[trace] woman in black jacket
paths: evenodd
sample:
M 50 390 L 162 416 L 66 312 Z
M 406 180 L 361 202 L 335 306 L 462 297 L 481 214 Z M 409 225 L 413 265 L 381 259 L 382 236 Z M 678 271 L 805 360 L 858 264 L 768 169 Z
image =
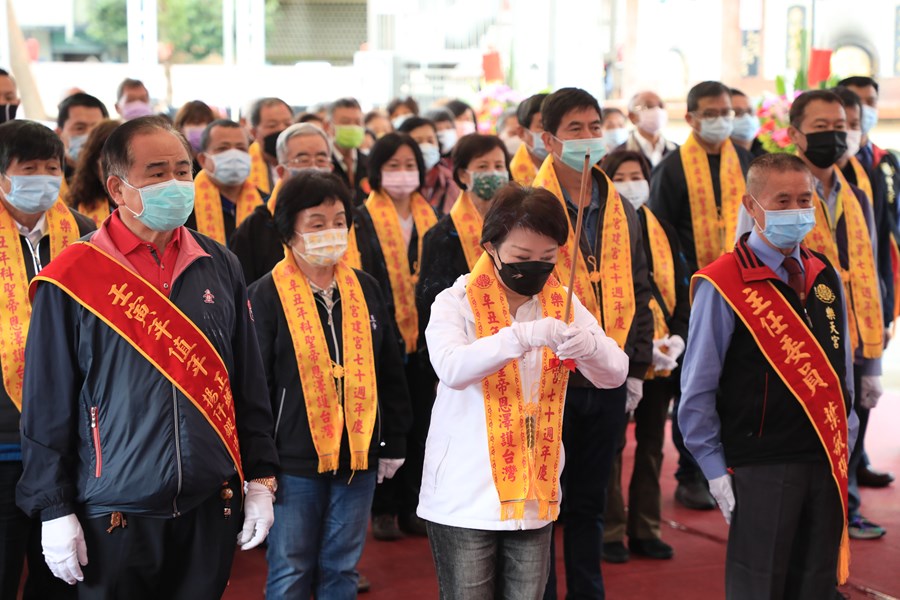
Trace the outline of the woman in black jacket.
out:
M 353 216 L 351 193 L 335 175 L 312 173 L 292 177 L 280 190 L 273 223 L 285 246 L 285 259 L 252 286 L 249 291 L 275 419 L 275 438 L 282 469 L 275 503 L 276 522 L 269 537 L 267 598 L 356 598 L 358 573 L 354 570 L 362 552 L 376 480 L 392 477 L 405 458 L 405 441 L 412 417 L 399 344 L 379 286 L 371 276 L 342 264 Z

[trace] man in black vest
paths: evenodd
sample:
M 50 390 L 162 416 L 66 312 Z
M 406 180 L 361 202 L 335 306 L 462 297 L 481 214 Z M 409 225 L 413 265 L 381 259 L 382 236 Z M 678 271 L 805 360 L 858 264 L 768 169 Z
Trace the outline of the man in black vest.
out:
M 755 223 L 754 229 L 740 239 L 733 254 L 726 254 L 694 276 L 692 313 L 688 341 L 682 373 L 682 399 L 678 415 L 686 446 L 698 462 L 730 528 L 726 564 L 726 597 L 730 599 L 772 598 L 817 599 L 834 596 L 845 517 L 848 451 L 855 441 L 857 420 L 852 408 L 852 361 L 841 278 L 825 257 L 809 250 L 800 243 L 815 223 L 812 176 L 800 158 L 782 153 L 759 157 L 751 164 L 743 204 Z

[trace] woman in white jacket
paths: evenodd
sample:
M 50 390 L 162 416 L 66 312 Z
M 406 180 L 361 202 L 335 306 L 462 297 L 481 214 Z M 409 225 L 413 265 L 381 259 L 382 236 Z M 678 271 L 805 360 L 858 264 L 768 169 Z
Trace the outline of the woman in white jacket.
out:
M 560 499 L 559 477 L 565 460 L 560 441 L 568 368 L 576 368 L 598 388 L 616 388 L 626 381 L 628 358 L 573 295 L 570 323 L 564 323 L 566 290 L 551 274 L 568 234 L 567 218 L 558 200 L 547 190 L 510 185 L 497 192 L 492 207 L 485 217 L 481 241 L 485 251 L 469 275 L 460 277 L 453 286 L 437 296 L 425 334 L 432 363 L 440 381 L 428 436 L 418 515 L 426 521 L 442 599 L 541 599 L 550 568 L 551 522 L 557 518 Z

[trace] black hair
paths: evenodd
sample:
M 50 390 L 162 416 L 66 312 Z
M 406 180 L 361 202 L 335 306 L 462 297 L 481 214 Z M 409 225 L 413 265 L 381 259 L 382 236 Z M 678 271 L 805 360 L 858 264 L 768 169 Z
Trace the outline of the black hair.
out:
M 541 110 L 543 129 L 552 135 L 556 134 L 565 115 L 574 110 L 585 109 L 594 109 L 602 120 L 602 110 L 596 98 L 586 91 L 578 88 L 569 87 L 558 90 L 547 96 L 542 103 Z
M 840 96 L 829 90 L 810 90 L 802 93 L 794 100 L 790 108 L 789 117 L 790 124 L 797 129 L 799 129 L 805 115 L 805 110 L 808 104 L 814 101 L 819 100 L 828 103 L 837 103 L 844 107 L 844 103 Z
M 329 118 L 333 118 L 334 112 L 337 109 L 342 108 L 357 109 L 361 111 L 361 106 L 355 98 L 349 97 L 345 97 L 337 100 L 330 104 L 328 111 Z
M 205 128 L 201 136 L 200 145 L 200 151 L 204 152 L 208 149 L 210 141 L 212 130 L 217 127 L 221 127 L 227 129 L 241 129 L 241 126 L 237 123 L 228 119 L 216 119 L 209 123 Z
M 530 129 L 534 116 L 541 112 L 541 105 L 543 101 L 549 94 L 545 93 L 539 93 L 531 96 L 520 103 L 516 111 L 516 115 L 519 125 L 527 129 Z
M 128 171 L 132 165 L 133 155 L 131 148 L 131 143 L 134 137 L 159 131 L 171 133 L 180 141 L 189 158 L 191 154 L 191 148 L 185 138 L 174 127 L 170 121 L 160 116 L 145 116 L 125 122 L 114 130 L 104 144 L 101 155 L 104 172 L 106 176 L 115 176 L 125 180 Z
M 108 111 L 105 105 L 97 98 L 91 95 L 84 93 L 75 93 L 63 100 L 58 106 L 57 126 L 62 129 L 69 118 L 70 112 L 72 108 L 77 107 L 96 108 L 100 110 L 103 118 L 105 119 L 109 117 Z
M 843 86 L 866 87 L 870 86 L 874 87 L 875 91 L 879 93 L 879 85 L 874 78 L 866 76 L 850 76 L 838 82 L 838 86 Z
M 745 97 L 747 96 L 745 93 L 740 90 L 736 88 L 729 88 L 729 93 L 732 97 L 737 96 Z
M 284 105 L 293 116 L 293 108 L 283 100 L 275 97 L 266 97 L 258 100 L 252 105 L 250 116 L 250 123 L 253 128 L 258 127 L 261 121 L 261 115 L 262 109 L 278 105 Z
M 462 190 L 467 189 L 458 176 L 458 170 L 465 170 L 473 160 L 490 152 L 496 148 L 502 149 L 507 171 L 509 171 L 510 158 L 504 142 L 496 135 L 470 134 L 461 138 L 454 147 L 452 152 L 453 170 L 453 179 Z
M 23 162 L 35 160 L 45 160 L 58 159 L 62 167 L 65 153 L 63 144 L 59 137 L 47 127 L 34 121 L 26 120 L 13 120 L 0 125 L 0 173 L 5 174 L 13 161 Z
M 628 162 L 638 162 L 644 177 L 649 183 L 651 170 L 648 162 L 643 153 L 634 151 L 624 150 L 618 150 L 606 155 L 600 163 L 600 168 L 612 179 L 623 163 Z
M 411 96 L 404 99 L 402 98 L 395 98 L 389 102 L 386 108 L 389 117 L 394 114 L 395 111 L 402 106 L 407 108 L 413 115 L 419 115 L 420 110 L 417 102 Z
M 427 111 L 424 116 L 436 124 L 442 122 L 447 122 L 453 124 L 454 120 L 454 116 L 451 111 L 443 107 L 439 107 Z
M 477 129 L 477 118 L 474 111 L 470 105 L 458 99 L 448 101 L 445 106 L 454 116 L 454 118 L 462 117 L 468 111 L 472 111 L 473 121 Z
M 288 245 L 295 236 L 295 223 L 297 215 L 304 210 L 335 201 L 343 203 L 348 230 L 353 224 L 352 194 L 342 179 L 333 173 L 303 172 L 296 176 L 289 178 L 280 189 L 273 217 L 273 224 L 283 244 Z
M 145 85 L 141 80 L 130 78 L 125 78 L 119 85 L 117 88 L 116 102 L 118 103 L 121 99 L 126 89 L 130 88 L 134 88 L 141 87 L 147 89 Z
M 419 188 L 423 187 L 425 182 L 425 166 L 423 157 L 418 145 L 407 133 L 391 132 L 379 138 L 370 150 L 368 158 L 368 177 L 372 190 L 382 190 L 382 168 L 402 146 L 408 146 L 414 154 L 419 174 Z
M 511 182 L 496 192 L 492 204 L 485 216 L 482 231 L 481 244 L 492 243 L 495 247 L 503 243 L 511 231 L 517 228 L 523 228 L 550 238 L 562 246 L 568 239 L 569 227 L 565 209 L 553 193 L 543 188 L 527 187 Z
M 208 123 L 216 120 L 217 116 L 210 106 L 204 102 L 199 100 L 194 100 L 186 103 L 178 110 L 173 120 L 173 125 L 179 130 L 188 124 L 197 124 Z
M 316 113 L 312 112 L 306 112 L 298 115 L 294 120 L 295 124 L 309 123 L 318 124 L 320 125 L 324 123 L 323 119 Z
M 697 111 L 699 106 L 699 101 L 704 98 L 710 98 L 725 95 L 730 97 L 731 93 L 729 88 L 720 82 L 716 81 L 704 81 L 695 85 L 689 90 L 686 103 L 687 105 L 686 110 L 690 113 Z
M 437 130 L 434 122 L 429 119 L 417 116 L 412 116 L 404 120 L 397 131 L 403 133 L 410 133 L 414 130 L 424 126 L 431 127 L 437 134 Z
M 862 109 L 862 102 L 859 96 L 852 90 L 844 86 L 837 86 L 831 90 L 840 98 L 845 107 L 845 108 L 855 106 L 861 114 Z
M 370 122 L 378 118 L 381 118 L 389 120 L 388 116 L 384 112 L 380 110 L 373 110 L 365 114 L 363 122 L 365 126 L 368 126 Z
M 604 107 L 602 110 L 602 121 L 604 125 L 610 115 L 617 115 L 622 116 L 623 120 L 627 120 L 625 113 L 621 110 L 617 108 L 613 107 Z

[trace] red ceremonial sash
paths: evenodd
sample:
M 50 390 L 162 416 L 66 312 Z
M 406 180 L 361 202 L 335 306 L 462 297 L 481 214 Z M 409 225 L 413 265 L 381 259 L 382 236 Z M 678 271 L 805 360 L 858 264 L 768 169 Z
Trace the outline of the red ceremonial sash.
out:
M 844 522 L 838 569 L 838 581 L 843 585 L 849 574 L 849 542 L 846 517 L 847 513 L 848 465 L 849 452 L 848 424 L 841 382 L 821 345 L 806 323 L 770 279 L 758 279 L 755 273 L 750 281 L 741 270 L 737 251 L 724 256 L 696 274 L 692 280 L 692 288 L 701 279 L 705 279 L 716 288 L 750 332 L 767 361 L 802 407 L 814 428 L 828 458 L 832 474 L 841 500 Z M 821 283 L 814 292 L 823 303 L 830 304 L 839 296 L 838 292 Z M 761 266 L 754 270 L 776 277 L 769 267 Z M 807 288 L 812 283 L 807 276 Z
M 60 255 L 31 282 L 30 293 L 32 300 L 39 281 L 45 281 L 58 287 L 120 335 L 188 398 L 216 432 L 227 450 L 242 481 L 243 477 L 232 392 L 227 370 L 219 354 L 206 336 L 179 308 L 147 281 L 92 244 L 85 242 L 76 242 Z

